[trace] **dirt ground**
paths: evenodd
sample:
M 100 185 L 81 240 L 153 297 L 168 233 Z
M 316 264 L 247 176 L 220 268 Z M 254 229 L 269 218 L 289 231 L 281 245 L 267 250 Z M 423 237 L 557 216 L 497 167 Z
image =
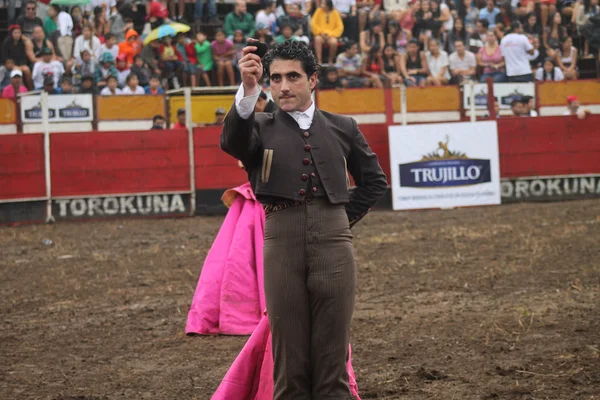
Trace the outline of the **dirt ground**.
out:
M 600 400 L 600 199 L 549 204 L 522 204 L 456 210 L 413 212 L 374 212 L 354 229 L 359 269 L 359 285 L 352 332 L 353 360 L 362 399 L 504 399 Z M 187 312 L 204 258 L 222 222 L 222 216 L 172 220 L 123 220 L 0 228 L 0 399 L 160 399 L 209 399 L 247 338 L 243 337 L 187 337 L 184 333 Z M 44 245 L 44 239 L 52 239 L 53 245 Z

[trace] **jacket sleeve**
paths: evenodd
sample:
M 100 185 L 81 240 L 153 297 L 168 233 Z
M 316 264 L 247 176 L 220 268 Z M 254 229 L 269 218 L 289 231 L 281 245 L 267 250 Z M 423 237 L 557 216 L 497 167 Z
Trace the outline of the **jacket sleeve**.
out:
M 353 140 L 350 154 L 348 158 L 347 167 L 356 184 L 355 188 L 350 190 L 349 202 L 346 205 L 346 210 L 350 223 L 350 228 L 354 225 L 367 214 L 370 209 L 387 191 L 387 179 L 378 161 L 377 155 L 373 153 L 364 136 L 359 129 L 355 120 L 352 120 L 353 124 Z
M 226 16 L 224 23 L 223 29 L 225 33 L 226 37 L 232 36 L 234 34 L 235 28 L 234 26 L 232 13 L 231 13 L 227 15 Z
M 322 20 L 322 11 L 320 8 L 316 10 L 311 19 L 311 28 L 312 34 L 316 36 L 321 34 L 323 33 Z
M 220 146 L 222 150 L 239 160 L 247 167 L 253 166 L 259 154 L 260 140 L 257 123 L 255 125 L 255 115 L 253 111 L 248 119 L 243 119 L 237 112 L 235 102 L 227 114 L 223 124 L 223 127 L 220 138 Z
M 343 21 L 342 21 L 340 13 L 336 10 L 333 10 L 335 11 L 331 13 L 331 17 L 333 18 L 333 25 L 331 31 L 330 36 L 335 38 L 339 38 L 342 36 L 344 29 Z

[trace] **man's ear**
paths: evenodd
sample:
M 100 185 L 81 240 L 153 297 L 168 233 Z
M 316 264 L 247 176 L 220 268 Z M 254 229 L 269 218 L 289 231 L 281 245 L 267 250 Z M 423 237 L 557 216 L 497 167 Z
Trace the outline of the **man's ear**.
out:
M 309 78 L 309 82 L 311 91 L 313 91 L 315 88 L 317 84 L 318 80 L 318 73 L 316 72 L 311 76 Z

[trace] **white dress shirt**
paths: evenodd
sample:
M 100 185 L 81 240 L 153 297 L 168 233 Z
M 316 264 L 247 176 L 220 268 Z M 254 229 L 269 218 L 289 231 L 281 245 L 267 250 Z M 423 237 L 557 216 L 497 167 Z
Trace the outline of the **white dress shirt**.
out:
M 236 110 L 239 116 L 243 119 L 248 119 L 254 110 L 258 98 L 261 92 L 259 86 L 256 86 L 251 92 L 251 93 L 244 97 L 243 83 L 239 88 L 236 94 L 235 101 Z M 310 107 L 304 112 L 297 111 L 287 112 L 298 124 L 301 129 L 309 129 L 313 120 L 315 109 L 315 105 L 312 101 Z

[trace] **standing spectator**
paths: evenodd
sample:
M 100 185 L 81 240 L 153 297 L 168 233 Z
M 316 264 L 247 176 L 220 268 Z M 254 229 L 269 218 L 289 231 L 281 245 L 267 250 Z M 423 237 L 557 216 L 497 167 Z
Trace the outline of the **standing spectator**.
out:
M 105 40 L 104 44 L 101 45 L 100 52 L 99 60 L 101 60 L 102 56 L 105 52 L 109 52 L 113 57 L 115 60 L 119 53 L 119 49 L 117 45 L 117 38 L 111 33 L 107 33 L 105 36 Z
M 177 112 L 177 122 L 173 125 L 172 129 L 186 129 L 186 112 L 184 108 L 179 108 Z
M 135 55 L 140 54 L 142 49 L 142 46 L 139 37 L 138 33 L 133 29 L 129 29 L 126 34 L 126 40 L 120 43 L 119 44 L 119 54 L 125 54 L 128 65 L 133 65 Z
M 131 70 L 127 62 L 126 57 L 123 53 L 118 55 L 116 61 L 116 68 L 117 74 L 116 74 L 118 81 L 120 87 L 124 87 L 126 84 L 128 76 L 131 74 Z M 136 75 L 137 79 L 139 85 L 139 76 Z
M 21 71 L 17 69 L 13 69 L 10 73 L 10 84 L 3 88 L 2 93 L 2 98 L 9 98 L 16 99 L 18 93 L 24 93 L 28 91 L 26 87 L 22 84 L 23 80 L 23 75 Z
M 145 66 L 141 55 L 136 55 L 134 59 L 134 63 L 129 70 L 134 73 L 138 76 L 140 86 L 145 87 L 149 84 L 150 77 L 153 75 L 149 68 Z
M 145 87 L 145 93 L 151 95 L 160 95 L 165 93 L 163 88 L 161 87 L 160 82 L 160 77 L 156 75 L 153 75 L 150 79 L 148 86 Z
M 113 75 L 109 75 L 106 79 L 106 86 L 100 91 L 100 95 L 104 96 L 117 95 L 121 95 L 122 93 L 121 89 L 119 89 L 118 85 L 118 81 L 117 77 Z
M 351 40 L 355 40 L 359 39 L 357 29 L 359 21 L 357 17 L 357 7 L 356 0 L 333 0 L 333 5 L 335 9 L 339 12 L 343 23 L 343 28 L 344 36 Z M 364 29 L 364 25 L 362 30 L 360 30 L 361 34 Z M 365 54 L 369 53 L 367 51 Z
M 414 86 L 425 87 L 428 74 L 428 68 L 425 54 L 420 49 L 420 44 L 416 39 L 412 39 L 407 46 L 407 51 L 401 58 L 401 71 L 404 78 L 404 82 L 406 86 Z
M 41 53 L 41 60 L 35 63 L 32 74 L 33 84 L 34 82 L 34 88 L 41 89 L 44 85 L 45 77 L 52 77 L 53 81 L 53 87 L 56 88 L 61 78 L 65 71 L 62 63 L 52 59 L 53 55 L 50 49 L 44 49 Z
M 540 68 L 536 71 L 535 78 L 538 81 L 560 81 L 564 80 L 564 75 L 560 68 L 555 66 L 554 60 L 548 57 L 545 60 L 542 68 Z
M 25 4 L 25 14 L 17 18 L 17 23 L 21 28 L 22 34 L 29 38 L 32 38 L 33 30 L 34 26 L 39 26 L 44 27 L 44 23 L 40 18 L 36 16 L 37 4 L 36 0 L 28 0 Z
M 476 28 L 474 32 L 470 34 L 469 43 L 469 51 L 473 52 L 474 54 L 478 53 L 480 48 L 484 47 L 486 40 L 489 24 L 487 20 L 480 20 L 476 22 Z
M 314 36 L 314 45 L 316 58 L 318 63 L 322 63 L 322 51 L 325 44 L 329 46 L 329 64 L 332 64 L 337 54 L 338 40 L 342 35 L 344 27 L 339 12 L 333 8 L 333 4 L 332 0 L 321 0 L 321 5 L 314 13 L 311 20 L 311 29 Z
M 195 0 L 195 4 L 194 21 L 201 21 L 203 16 L 203 10 L 205 1 L 208 3 L 208 21 L 211 23 L 220 23 L 217 16 L 216 2 L 213 0 Z
M 140 86 L 138 85 L 139 81 L 137 75 L 133 73 L 130 73 L 127 77 L 126 81 L 126 85 L 122 90 L 122 94 L 125 95 L 144 95 L 145 93 L 144 89 Z
M 197 57 L 198 64 L 197 65 L 199 74 L 202 78 L 206 86 L 211 86 L 210 79 L 208 73 L 213 70 L 213 65 L 212 50 L 211 45 L 203 32 L 197 32 L 196 37 L 195 49 Z
M 402 29 L 398 21 L 393 20 L 389 22 L 388 27 L 387 44 L 391 45 L 394 49 L 397 54 L 400 55 L 404 54 L 406 51 L 407 42 L 411 39 L 412 35 L 411 31 L 406 31 Z M 410 4 L 417 3 L 414 2 Z
M 275 14 L 276 2 L 271 0 L 266 0 L 268 2 L 264 3 L 264 7 L 260 9 L 257 13 L 255 17 L 255 25 L 258 26 L 260 25 L 268 27 L 270 32 L 275 32 L 274 28 L 276 23 L 276 18 Z
M 102 55 L 99 63 L 95 69 L 95 82 L 98 87 L 103 87 L 107 85 L 107 81 L 110 76 L 112 76 L 117 80 L 118 72 L 114 64 L 114 59 L 111 53 L 107 52 Z M 118 86 L 118 79 L 117 84 Z
M 556 57 L 556 63 L 563 73 L 566 79 L 573 80 L 577 79 L 578 75 L 577 69 L 578 51 L 573 45 L 572 38 L 568 37 L 562 44 L 559 52 Z
M 448 70 L 449 62 L 448 54 L 444 50 L 440 50 L 440 45 L 438 40 L 430 38 L 428 46 L 429 50 L 426 55 L 429 74 L 427 78 L 427 84 L 431 86 L 440 86 L 448 84 L 451 77 Z
M 522 25 L 516 21 L 512 24 L 513 32 L 507 35 L 502 40 L 500 44 L 502 54 L 505 60 L 508 82 L 529 82 L 533 81 L 533 77 L 528 56 L 534 54 L 534 47 L 523 33 Z
M 74 94 L 75 92 L 71 78 L 67 76 L 63 76 L 60 85 L 61 86 L 56 89 L 57 94 Z
M 184 78 L 183 76 L 184 86 L 188 85 L 192 87 L 196 87 L 197 61 L 195 48 L 195 44 L 191 42 L 188 43 L 186 37 L 183 33 L 179 33 L 176 37 L 176 43 L 175 47 L 180 55 L 183 66 Z
M 375 20 L 370 23 L 370 29 L 360 32 L 360 49 L 363 54 L 369 54 L 372 50 L 376 52 L 382 52 L 385 45 L 384 35 L 382 26 L 381 21 Z
M 448 34 L 448 38 L 446 44 L 446 49 L 448 53 L 452 53 L 456 51 L 455 45 L 454 44 L 456 40 L 462 40 L 465 45 L 469 44 L 470 36 L 464 25 L 462 18 L 457 18 L 454 22 L 454 27 L 450 30 Z
M 466 49 L 464 42 L 461 40 L 456 40 L 455 45 L 456 51 L 449 56 L 449 66 L 453 79 L 455 83 L 461 84 L 466 80 L 471 80 L 475 79 L 477 62 L 474 54 Z
M 235 85 L 234 73 L 232 61 L 232 58 L 234 54 L 234 47 L 232 42 L 225 37 L 225 33 L 220 29 L 216 31 L 215 40 L 211 43 L 211 47 L 214 60 L 217 65 L 218 86 L 224 86 L 224 74 L 227 73 L 228 79 L 230 85 Z
M 479 13 L 479 18 L 487 20 L 490 28 L 494 28 L 496 21 L 496 16 L 500 13 L 500 9 L 496 7 L 494 0 L 486 0 L 486 8 L 481 9 Z
M 499 83 L 506 82 L 505 63 L 498 41 L 492 29 L 487 33 L 487 39 L 485 47 L 481 48 L 477 55 L 477 62 L 479 66 L 483 68 L 483 73 L 480 79 L 480 83 L 485 83 L 488 77 L 493 78 L 494 82 Z
M 250 13 L 247 13 L 247 8 L 245 0 L 236 0 L 235 2 L 234 11 L 227 14 L 224 23 L 224 32 L 229 40 L 233 39 L 234 32 L 239 29 L 243 32 L 245 37 L 254 37 L 255 33 L 255 21 L 253 17 Z
M 27 64 L 28 61 L 26 53 L 26 42 L 28 39 L 23 37 L 21 29 L 19 25 L 14 24 L 9 27 L 9 33 L 3 42 L 2 55 L 2 60 L 10 59 L 14 61 L 15 67 L 23 72 L 23 79 L 26 85 L 31 87 L 31 71 Z
M 95 73 L 95 64 L 88 50 L 84 48 L 74 61 L 71 70 L 73 81 L 74 86 L 80 86 L 82 77 L 89 75 L 93 76 Z
M 461 0 L 458 6 L 458 17 L 462 19 L 464 23 L 466 29 L 470 34 L 474 32 L 476 27 L 476 23 L 480 18 L 479 16 L 480 12 L 478 8 L 474 6 L 474 2 L 471 0 Z
M 392 45 L 389 44 L 384 47 L 382 58 L 383 75 L 385 76 L 390 85 L 394 85 L 403 83 L 401 72 L 400 63 L 400 57 Z
M 89 25 L 85 25 L 82 29 L 82 34 L 75 39 L 74 47 L 73 52 L 73 56 L 76 57 L 80 55 L 83 50 L 88 50 L 94 62 L 98 62 L 100 58 L 101 45 L 102 45 L 99 39 L 93 33 L 92 27 Z

